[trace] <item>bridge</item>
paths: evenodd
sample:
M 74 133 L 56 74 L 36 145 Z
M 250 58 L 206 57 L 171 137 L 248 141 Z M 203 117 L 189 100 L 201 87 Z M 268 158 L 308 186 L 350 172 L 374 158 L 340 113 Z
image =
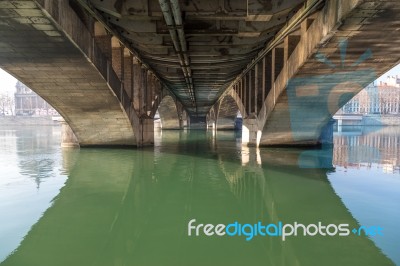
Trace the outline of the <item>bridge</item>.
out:
M 38 0 L 0 1 L 0 67 L 19 79 L 51 104 L 64 118 L 67 124 L 64 141 L 66 146 L 75 139 L 82 146 L 127 145 L 151 145 L 154 141 L 153 119 L 158 110 L 164 128 L 179 129 L 187 122 L 192 129 L 214 124 L 217 129 L 231 129 L 238 112 L 243 118 L 243 143 L 249 145 L 313 145 L 322 142 L 321 135 L 335 112 L 370 82 L 399 62 L 400 58 L 399 47 L 400 35 L 394 34 L 400 25 L 399 3 L 395 1 L 363 0 L 323 0 L 243 1 L 229 0 L 225 1 L 129 0 L 104 1 L 100 0 Z

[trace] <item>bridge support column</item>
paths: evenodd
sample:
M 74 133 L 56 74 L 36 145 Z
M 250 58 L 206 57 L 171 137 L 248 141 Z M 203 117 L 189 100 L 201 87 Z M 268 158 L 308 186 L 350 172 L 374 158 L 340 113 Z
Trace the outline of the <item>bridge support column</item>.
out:
M 243 119 L 242 130 L 242 145 L 249 146 L 258 146 L 261 138 L 262 131 L 260 130 L 259 130 L 257 118 L 246 118 L 248 119 Z
M 62 127 L 61 136 L 62 140 L 61 143 L 61 147 L 66 148 L 70 148 L 79 147 L 79 143 L 74 133 L 68 124 L 63 120 L 61 121 L 60 122 Z
M 184 127 L 184 122 L 181 114 L 179 117 L 179 129 L 183 129 Z
M 214 124 L 216 124 L 214 120 L 210 120 L 208 121 L 207 122 L 207 128 L 212 128 L 210 129 L 215 130 L 216 129 L 216 125 Z
M 150 117 L 145 116 L 147 117 L 142 116 L 139 120 L 140 125 L 139 126 L 139 131 L 137 139 L 137 143 L 138 147 L 146 146 L 150 146 L 154 144 L 154 119 Z
M 332 119 L 322 128 L 321 134 L 319 140 L 322 145 L 333 145 L 333 128 L 335 121 L 336 120 Z
M 179 124 L 179 129 L 183 129 L 184 128 L 183 113 L 184 111 L 183 106 L 180 102 L 176 102 L 176 107 L 178 116 Z

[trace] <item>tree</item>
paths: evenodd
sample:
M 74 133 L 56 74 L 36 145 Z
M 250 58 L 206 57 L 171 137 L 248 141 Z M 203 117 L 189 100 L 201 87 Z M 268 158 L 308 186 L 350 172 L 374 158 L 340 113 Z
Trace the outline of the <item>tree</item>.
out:
M 5 115 L 5 114 L 10 113 L 14 116 L 14 99 L 7 94 L 1 94 L 0 97 L 0 109 L 1 113 Z
M 16 115 L 14 114 L 14 110 L 15 104 L 14 97 L 8 97 L 8 106 L 12 116 Z
M 1 115 L 5 115 L 6 113 L 6 105 L 7 107 L 6 95 L 1 94 L 0 97 L 0 111 Z

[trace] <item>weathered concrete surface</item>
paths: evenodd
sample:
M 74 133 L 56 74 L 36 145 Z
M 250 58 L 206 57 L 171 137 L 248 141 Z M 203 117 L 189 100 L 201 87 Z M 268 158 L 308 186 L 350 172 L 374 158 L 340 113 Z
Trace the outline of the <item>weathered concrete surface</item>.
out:
M 1 23 L 0 28 L 0 67 L 10 73 L 35 91 L 55 108 L 65 119 L 72 129 L 82 146 L 99 145 L 136 145 L 134 124 L 137 124 L 137 117 L 127 100 L 126 93 L 120 91 L 121 87 L 118 79 L 93 40 L 91 33 L 84 25 L 66 1 L 0 1 L 0 8 Z M 96 67 L 103 66 L 102 75 Z
M 217 130 L 224 130 L 231 129 L 231 130 L 235 129 L 235 122 L 239 109 L 234 99 L 231 95 L 226 95 L 222 100 L 220 105 L 219 106 L 218 115 L 216 123 L 216 126 Z
M 279 145 L 314 144 L 318 143 L 321 130 L 335 112 L 363 88 L 382 74 L 398 63 L 400 59 L 400 35 L 395 33 L 400 23 L 400 1 L 351 1 L 338 0 L 327 2 L 324 8 L 313 16 L 313 21 L 309 20 L 303 22 L 300 31 L 300 40 L 292 53 L 285 47 L 284 65 L 264 103 L 259 115 L 259 130 L 262 130 L 262 136 L 258 141 L 260 145 Z M 326 60 L 320 55 L 325 55 Z
M 79 147 L 79 143 L 75 135 L 70 127 L 65 121 L 61 121 L 62 130 L 61 133 L 61 147 L 66 148 L 72 148 Z
M 209 124 L 216 123 L 216 128 L 220 130 L 235 129 L 235 121 L 239 111 L 242 117 L 247 117 L 247 113 L 241 99 L 238 94 L 234 90 L 230 90 L 210 111 L 208 115 Z
M 260 137 L 261 133 L 258 129 L 258 122 L 255 116 L 251 118 L 247 118 L 243 120 L 242 129 L 242 145 L 253 146 L 257 146 L 257 141 Z
M 139 127 L 137 139 L 138 139 L 138 146 L 150 146 L 154 144 L 154 119 L 150 117 L 147 116 L 143 116 L 139 118 L 140 125 Z
M 176 104 L 174 100 L 171 96 L 167 95 L 162 99 L 160 104 L 158 108 L 158 111 L 160 116 L 162 129 L 180 129 L 181 125 Z

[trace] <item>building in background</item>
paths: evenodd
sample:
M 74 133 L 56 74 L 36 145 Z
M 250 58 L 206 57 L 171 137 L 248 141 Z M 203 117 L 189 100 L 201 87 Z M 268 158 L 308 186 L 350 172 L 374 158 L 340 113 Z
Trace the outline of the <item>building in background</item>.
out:
M 360 114 L 364 115 L 369 114 L 392 115 L 400 114 L 400 77 L 396 76 L 388 76 L 385 82 L 380 81 L 379 83 L 372 83 L 369 85 L 346 104 L 343 106 L 339 113 L 344 114 Z
M 19 80 L 16 85 L 16 91 L 14 95 L 15 111 L 15 115 L 20 116 L 56 116 L 58 115 L 57 111 L 38 95 L 22 83 Z

